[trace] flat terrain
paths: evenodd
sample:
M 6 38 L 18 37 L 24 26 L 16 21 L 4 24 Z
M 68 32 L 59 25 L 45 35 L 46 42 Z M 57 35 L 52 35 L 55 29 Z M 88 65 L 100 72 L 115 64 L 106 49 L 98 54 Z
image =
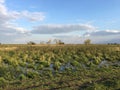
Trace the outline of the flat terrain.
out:
M 120 88 L 120 45 L 0 45 L 0 90 L 119 90 Z

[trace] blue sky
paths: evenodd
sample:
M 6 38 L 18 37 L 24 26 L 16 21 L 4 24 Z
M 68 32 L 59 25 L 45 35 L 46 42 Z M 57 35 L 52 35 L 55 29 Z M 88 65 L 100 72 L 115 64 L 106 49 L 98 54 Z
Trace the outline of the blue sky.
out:
M 33 41 L 37 43 L 41 41 L 46 41 L 50 39 L 60 39 L 65 42 L 68 43 L 83 43 L 84 40 L 89 38 L 90 39 L 91 39 L 93 43 L 108 43 L 115 42 L 120 43 L 120 24 L 119 26 L 120 20 L 120 0 L 0 0 L 0 11 L 1 9 L 0 16 L 0 42 L 3 43 L 25 43 L 29 41 Z

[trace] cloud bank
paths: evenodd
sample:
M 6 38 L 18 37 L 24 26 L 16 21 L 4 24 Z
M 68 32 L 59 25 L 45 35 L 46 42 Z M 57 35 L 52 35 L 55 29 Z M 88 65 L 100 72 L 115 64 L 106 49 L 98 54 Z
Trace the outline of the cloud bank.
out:
M 101 30 L 97 30 L 92 32 L 87 32 L 83 35 L 86 36 L 97 36 L 95 37 L 102 36 L 107 36 L 116 35 L 120 35 L 120 31 L 118 30 L 103 30 L 105 31 Z
M 37 26 L 33 28 L 32 33 L 37 34 L 55 34 L 66 33 L 78 31 L 82 31 L 91 30 L 91 31 L 96 29 L 94 26 L 86 24 L 63 24 L 65 25 L 61 24 L 50 24 L 46 25 L 43 25 Z

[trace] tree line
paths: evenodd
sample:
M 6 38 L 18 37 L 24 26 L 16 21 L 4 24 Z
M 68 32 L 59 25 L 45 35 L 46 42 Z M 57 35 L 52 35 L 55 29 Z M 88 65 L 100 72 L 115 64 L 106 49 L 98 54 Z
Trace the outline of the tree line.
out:
M 53 39 L 55 40 L 48 40 L 47 42 L 41 41 L 40 44 L 52 44 L 52 42 L 53 42 L 58 45 L 64 45 L 66 43 L 64 42 L 63 41 L 58 39 Z M 91 40 L 90 39 L 86 39 L 84 42 L 85 45 L 87 45 L 91 44 Z M 27 42 L 28 45 L 35 45 L 36 43 L 32 41 Z

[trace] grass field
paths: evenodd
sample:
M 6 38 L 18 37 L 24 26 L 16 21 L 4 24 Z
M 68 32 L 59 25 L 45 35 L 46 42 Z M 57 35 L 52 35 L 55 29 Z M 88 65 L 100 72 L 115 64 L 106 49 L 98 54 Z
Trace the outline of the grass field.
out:
M 120 45 L 0 45 L 0 90 L 119 90 L 120 88 Z

